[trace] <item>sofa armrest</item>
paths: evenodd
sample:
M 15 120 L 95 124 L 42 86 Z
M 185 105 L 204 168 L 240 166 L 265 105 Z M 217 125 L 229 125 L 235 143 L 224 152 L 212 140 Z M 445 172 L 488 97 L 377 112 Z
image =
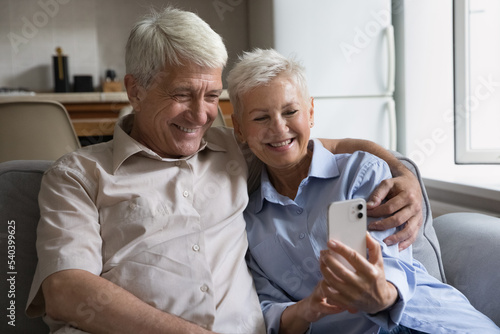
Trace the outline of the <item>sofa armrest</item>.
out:
M 434 219 L 434 227 L 439 240 L 444 268 L 447 282 L 462 292 L 469 300 L 473 306 L 493 320 L 496 324 L 500 325 L 500 292 L 497 285 L 500 280 L 500 219 L 482 214 L 476 213 L 450 213 Z

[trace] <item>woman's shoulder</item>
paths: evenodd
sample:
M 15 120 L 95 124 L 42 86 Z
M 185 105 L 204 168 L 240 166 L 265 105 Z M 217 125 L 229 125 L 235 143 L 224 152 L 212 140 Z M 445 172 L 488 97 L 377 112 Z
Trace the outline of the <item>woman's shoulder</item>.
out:
M 344 153 L 335 155 L 338 162 L 342 161 L 351 165 L 356 165 L 360 166 L 367 165 L 375 165 L 386 164 L 385 161 L 374 155 L 368 152 L 364 151 L 356 151 L 352 153 Z

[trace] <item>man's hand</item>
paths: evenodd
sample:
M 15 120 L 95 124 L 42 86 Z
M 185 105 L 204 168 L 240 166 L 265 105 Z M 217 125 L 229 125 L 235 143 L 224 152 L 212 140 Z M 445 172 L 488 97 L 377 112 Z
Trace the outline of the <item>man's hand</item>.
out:
M 384 230 L 406 224 L 402 230 L 386 238 L 384 241 L 387 245 L 392 245 L 399 242 L 399 251 L 403 250 L 410 246 L 416 239 L 420 228 L 423 223 L 422 206 L 422 194 L 420 185 L 416 177 L 409 170 L 401 175 L 393 178 L 384 180 L 372 193 L 367 203 L 367 214 L 372 217 L 388 217 L 382 220 L 374 222 L 369 225 L 369 229 L 374 230 Z M 386 199 L 385 203 L 382 202 Z
M 320 139 L 325 148 L 336 154 L 341 153 L 352 153 L 358 150 L 365 151 L 375 155 L 387 162 L 393 175 L 393 179 L 383 181 L 376 190 L 375 189 L 367 203 L 368 214 L 373 217 L 388 217 L 380 221 L 370 225 L 369 228 L 373 230 L 384 230 L 402 225 L 402 224 L 407 223 L 401 231 L 385 239 L 386 244 L 391 245 L 395 244 L 399 242 L 399 249 L 403 250 L 410 246 L 416 239 L 420 228 L 423 223 L 422 208 L 422 195 L 420 185 L 417 179 L 412 172 L 405 167 L 393 154 L 382 147 L 370 141 L 365 140 L 344 138 L 346 139 Z M 386 202 L 382 204 L 385 199 Z

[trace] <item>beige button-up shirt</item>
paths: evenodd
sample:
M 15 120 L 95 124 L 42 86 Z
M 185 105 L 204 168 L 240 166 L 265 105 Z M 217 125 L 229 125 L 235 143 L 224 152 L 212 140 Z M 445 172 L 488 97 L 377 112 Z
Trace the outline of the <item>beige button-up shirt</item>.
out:
M 44 314 L 41 283 L 50 274 L 67 269 L 82 269 L 103 277 L 124 288 L 156 308 L 183 318 L 220 333 L 265 333 L 264 323 L 255 289 L 244 259 L 248 247 L 243 212 L 248 202 L 247 187 L 248 167 L 231 130 L 222 128 L 210 128 L 197 154 L 180 159 L 162 158 L 127 135 L 134 118 L 130 116 L 115 128 L 113 141 L 84 148 L 61 158 L 47 171 L 43 179 L 39 200 L 41 210 L 37 246 L 39 261 L 29 298 L 27 312 L 31 316 Z M 54 332 L 63 325 L 46 319 Z

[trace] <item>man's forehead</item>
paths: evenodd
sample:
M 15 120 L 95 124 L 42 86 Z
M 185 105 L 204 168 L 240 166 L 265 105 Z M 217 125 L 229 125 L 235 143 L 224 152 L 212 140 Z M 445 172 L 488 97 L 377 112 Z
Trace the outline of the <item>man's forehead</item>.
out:
M 212 70 L 207 73 L 201 72 L 193 72 L 186 69 L 185 71 L 180 71 L 160 72 L 154 79 L 150 89 L 153 89 L 157 87 L 169 90 L 187 90 L 198 89 L 203 86 L 205 86 L 210 90 L 217 90 L 222 89 L 221 69 L 217 71 Z

